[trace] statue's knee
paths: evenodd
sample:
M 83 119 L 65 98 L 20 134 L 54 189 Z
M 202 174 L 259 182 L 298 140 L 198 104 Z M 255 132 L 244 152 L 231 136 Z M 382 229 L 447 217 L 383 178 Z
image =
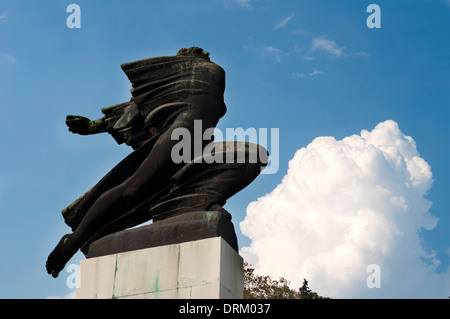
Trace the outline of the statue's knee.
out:
M 139 188 L 137 184 L 131 181 L 129 181 L 123 184 L 122 184 L 118 193 L 121 194 L 121 197 L 126 200 L 131 200 L 138 195 L 138 192 Z

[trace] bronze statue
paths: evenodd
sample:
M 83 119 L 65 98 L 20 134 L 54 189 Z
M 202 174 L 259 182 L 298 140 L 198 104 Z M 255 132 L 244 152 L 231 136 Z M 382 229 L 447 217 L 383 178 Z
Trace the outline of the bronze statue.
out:
M 234 232 L 227 238 L 235 238 L 234 229 L 224 225 L 232 218 L 222 207 L 227 199 L 248 185 L 268 162 L 267 152 L 264 148 L 250 143 L 229 142 L 211 144 L 214 138 L 201 140 L 202 149 L 210 144 L 214 146 L 210 154 L 200 154 L 204 160 L 176 163 L 171 157 L 172 148 L 180 141 L 173 139 L 173 132 L 178 128 L 187 129 L 194 140 L 194 121 L 201 121 L 203 132 L 215 126 L 226 111 L 223 97 L 225 86 L 225 73 L 221 67 L 210 61 L 208 52 L 196 47 L 188 49 L 181 49 L 176 56 L 157 57 L 125 64 L 121 66 L 132 84 L 130 101 L 102 109 L 104 117 L 94 121 L 81 116 L 67 116 L 66 122 L 71 132 L 84 135 L 106 132 L 112 135 L 118 143 L 125 143 L 135 150 L 117 165 L 93 187 L 62 212 L 65 221 L 72 229 L 73 233 L 64 236 L 49 256 L 46 265 L 48 273 L 56 277 L 73 255 L 80 249 L 88 257 L 129 249 L 128 241 L 137 236 L 144 236 L 141 241 L 166 243 L 179 242 L 180 238 L 169 240 L 171 230 L 177 237 L 190 238 L 189 233 L 195 233 L 195 238 L 200 238 L 213 227 L 215 234 L 222 234 L 224 226 L 227 232 Z M 199 226 L 212 216 L 204 212 L 218 212 L 220 221 L 215 226 Z M 231 152 L 244 154 L 246 160 L 230 162 L 224 159 Z M 151 227 L 128 231 L 124 230 L 153 219 Z M 222 157 L 224 161 L 212 162 L 205 159 L 209 156 Z M 253 153 L 258 153 L 257 162 L 248 160 Z M 115 245 L 113 250 L 109 247 L 99 253 L 99 247 Z M 183 228 L 184 221 L 189 221 L 191 226 Z M 236 250 L 235 239 L 228 239 Z M 152 238 L 144 235 L 153 232 Z M 92 250 L 96 243 L 97 251 Z

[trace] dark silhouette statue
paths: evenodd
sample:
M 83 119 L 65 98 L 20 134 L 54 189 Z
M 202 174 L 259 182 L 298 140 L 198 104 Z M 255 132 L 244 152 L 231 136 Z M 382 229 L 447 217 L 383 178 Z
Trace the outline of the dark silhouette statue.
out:
M 267 150 L 257 145 L 243 142 L 213 142 L 213 136 L 206 140 L 203 135 L 206 130 L 214 128 L 226 111 L 223 95 L 225 88 L 225 72 L 221 67 L 210 61 L 208 52 L 196 47 L 181 49 L 176 56 L 157 57 L 125 64 L 121 66 L 132 84 L 130 101 L 102 109 L 104 117 L 93 121 L 81 116 L 67 115 L 66 122 L 70 132 L 86 135 L 108 132 L 119 144 L 126 143 L 134 150 L 107 174 L 93 187 L 61 212 L 66 223 L 73 232 L 64 236 L 49 256 L 46 264 L 47 272 L 55 278 L 79 248 L 89 258 L 118 252 L 217 236 L 222 236 L 237 251 L 237 241 L 231 221 L 231 216 L 223 207 L 227 199 L 245 187 L 255 179 L 268 162 Z M 190 150 L 182 150 L 194 155 L 189 162 L 173 161 L 173 148 L 181 141 L 172 134 L 179 128 L 190 133 Z M 196 154 L 195 143 L 205 149 L 209 146 L 210 152 Z M 201 121 L 201 139 L 195 131 L 195 123 Z M 151 220 L 152 224 L 135 228 L 131 228 Z

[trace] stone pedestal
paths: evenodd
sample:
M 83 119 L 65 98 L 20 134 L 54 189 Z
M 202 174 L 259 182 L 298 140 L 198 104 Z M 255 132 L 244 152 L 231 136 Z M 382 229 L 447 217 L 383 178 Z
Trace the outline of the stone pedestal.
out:
M 87 250 L 86 256 L 90 258 L 149 248 L 169 245 L 215 237 L 221 237 L 236 251 L 238 251 L 238 244 L 233 224 L 231 221 L 231 215 L 223 209 L 220 211 L 203 211 L 191 212 L 183 214 L 171 213 L 154 216 L 152 224 L 122 231 L 117 232 L 103 237 L 93 242 Z
M 228 299 L 243 298 L 243 260 L 233 248 L 221 237 L 205 239 L 169 245 L 124 252 L 82 260 L 80 264 L 79 280 L 79 287 L 76 292 L 76 299 L 108 299 L 125 298 L 148 299 Z

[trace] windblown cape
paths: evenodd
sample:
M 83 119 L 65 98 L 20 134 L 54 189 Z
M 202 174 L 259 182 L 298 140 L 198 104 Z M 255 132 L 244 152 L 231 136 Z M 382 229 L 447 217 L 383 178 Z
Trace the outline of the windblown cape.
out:
M 147 140 L 169 126 L 176 116 L 183 111 L 191 108 L 202 107 L 208 107 L 217 119 L 221 118 L 226 112 L 223 96 L 225 85 L 225 72 L 221 67 L 207 60 L 190 56 L 167 56 L 147 59 L 120 65 L 132 84 L 131 92 L 132 96 L 130 101 L 103 109 L 102 110 L 109 125 L 108 131 L 119 144 L 124 143 L 131 146 L 135 149 Z

